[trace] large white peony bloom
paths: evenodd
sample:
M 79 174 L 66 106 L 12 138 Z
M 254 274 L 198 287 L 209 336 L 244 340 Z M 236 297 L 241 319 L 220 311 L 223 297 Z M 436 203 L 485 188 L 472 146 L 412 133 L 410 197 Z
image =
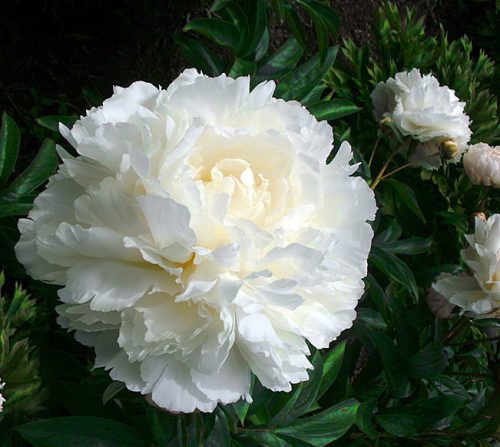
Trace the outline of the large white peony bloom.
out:
M 467 311 L 477 314 L 487 314 L 500 307 L 500 214 L 494 214 L 486 222 L 476 217 L 475 222 L 475 232 L 465 236 L 470 246 L 462 251 L 462 257 L 474 275 L 459 275 L 443 278 L 435 282 L 432 287 L 452 303 Z
M 438 80 L 433 76 L 429 74 L 422 76 L 418 69 L 414 69 L 409 72 L 402 72 L 377 85 L 371 95 L 376 119 L 391 118 L 402 134 L 411 136 L 420 142 L 412 158 L 414 160 L 423 159 L 419 164 L 433 170 L 441 165 L 440 148 L 441 144 L 448 140 L 453 140 L 457 147 L 456 153 L 451 155 L 448 161 L 454 163 L 459 161 L 466 147 L 471 135 L 469 127 L 470 121 L 464 111 L 465 103 L 460 101 L 455 92 L 446 86 L 440 86 Z
M 484 143 L 479 143 L 474 145 L 470 146 L 464 157 L 464 169 L 468 177 L 473 184 L 479 185 L 492 186 L 496 188 L 500 188 L 500 146 L 492 147 Z
M 319 122 L 299 103 L 273 99 L 274 82 L 261 83 L 249 94 L 249 78 L 208 77 L 187 69 L 165 91 L 140 81 L 127 88 L 116 88 L 112 97 L 80 119 L 70 131 L 62 125 L 61 132 L 79 154 L 76 158 L 59 148 L 63 164 L 36 200 L 29 217 L 18 222 L 22 236 L 16 247 L 17 256 L 34 278 L 61 285 L 60 324 L 75 332 L 78 340 L 96 349 L 96 365 L 110 370 L 111 377 L 124 382 L 129 389 L 146 394 L 160 407 L 179 412 L 212 411 L 218 402 L 227 403 L 249 397 L 251 371 L 264 386 L 276 391 L 291 390 L 291 384 L 309 379 L 308 342 L 325 349 L 355 319 L 355 307 L 362 293 L 373 230 L 366 221 L 375 219 L 375 197 L 363 179 L 350 176 L 355 172 L 350 146 L 345 142 L 330 165 L 324 164 L 332 146 L 332 129 L 326 122 Z

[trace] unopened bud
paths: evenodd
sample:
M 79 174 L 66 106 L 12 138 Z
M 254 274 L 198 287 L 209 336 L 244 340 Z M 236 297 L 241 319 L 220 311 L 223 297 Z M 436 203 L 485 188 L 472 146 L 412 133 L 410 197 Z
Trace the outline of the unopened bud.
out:
M 487 219 L 485 213 L 481 212 L 476 212 L 471 214 L 475 219 L 476 217 L 478 218 L 484 222 L 486 222 Z
M 486 222 L 487 219 L 485 213 L 481 212 L 476 212 L 469 214 L 468 218 L 469 228 L 471 232 L 474 232 L 475 227 L 476 219 L 477 218 L 484 222 Z
M 379 126 L 382 127 L 386 126 L 386 125 L 391 123 L 393 122 L 392 118 L 388 117 L 385 117 L 379 121 Z
M 454 158 L 458 153 L 459 152 L 458 147 L 455 141 L 451 139 L 444 141 L 441 146 L 443 151 L 443 155 L 446 160 L 450 160 Z

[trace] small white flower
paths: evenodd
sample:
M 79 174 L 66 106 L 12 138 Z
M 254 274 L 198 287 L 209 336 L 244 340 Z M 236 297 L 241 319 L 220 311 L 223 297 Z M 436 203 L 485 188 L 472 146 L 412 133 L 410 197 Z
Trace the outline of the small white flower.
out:
M 492 147 L 484 143 L 479 143 L 474 145 L 470 146 L 464 157 L 464 169 L 468 177 L 473 184 L 478 185 L 492 186 L 496 188 L 500 188 L 500 146 Z
M 219 402 L 228 403 L 250 398 L 251 371 L 271 391 L 290 391 L 291 385 L 308 379 L 309 349 L 306 340 L 318 348 L 326 348 L 343 330 L 351 326 L 367 270 L 367 259 L 373 233 L 367 221 L 374 219 L 376 208 L 373 193 L 362 178 L 352 176 L 358 165 L 350 165 L 352 154 L 349 144 L 344 143 L 329 166 L 324 163 L 332 147 L 333 131 L 327 123 L 317 121 L 301 104 L 273 98 L 274 82 L 262 83 L 249 93 L 249 78 L 207 77 L 188 69 L 165 90 L 138 81 L 127 88 L 116 88 L 112 97 L 80 119 L 71 130 L 61 126 L 61 132 L 79 153 L 75 159 L 59 147 L 63 164 L 36 200 L 28 218 L 19 220 L 21 238 L 16 247 L 17 256 L 34 278 L 60 285 L 59 323 L 76 333 L 77 340 L 96 349 L 96 365 L 110 370 L 111 377 L 146 395 L 158 406 L 178 412 L 212 411 Z
M 443 278 L 435 282 L 432 287 L 451 302 L 464 310 L 478 315 L 490 313 L 500 307 L 500 214 L 495 214 L 485 222 L 476 216 L 475 223 L 475 232 L 465 236 L 470 246 L 462 251 L 462 257 L 470 269 L 473 275 L 459 275 Z
M 433 170 L 441 165 L 440 146 L 444 141 L 451 139 L 457 144 L 458 153 L 447 161 L 454 163 L 459 161 L 471 136 L 469 117 L 464 113 L 465 103 L 460 101 L 455 92 L 446 86 L 440 86 L 438 80 L 433 76 L 429 74 L 422 76 L 418 68 L 408 72 L 402 72 L 377 85 L 372 93 L 372 100 L 376 119 L 390 118 L 395 124 L 403 135 L 411 136 L 419 142 L 413 160 L 426 157 L 419 165 Z
M 5 403 L 5 399 L 1 393 L 0 394 L 0 412 L 4 411 L 3 410 L 3 404 Z M 2 391 L 4 389 L 5 385 L 5 383 L 2 383 L 0 379 L 0 391 Z

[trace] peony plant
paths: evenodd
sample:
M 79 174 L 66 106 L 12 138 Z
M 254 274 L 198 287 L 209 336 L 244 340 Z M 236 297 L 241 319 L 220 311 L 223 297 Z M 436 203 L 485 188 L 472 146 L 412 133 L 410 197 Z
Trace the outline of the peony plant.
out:
M 0 416 L 0 446 L 190 447 L 431 446 L 494 446 L 498 435 L 498 374 L 500 311 L 498 296 L 498 195 L 495 152 L 500 134 L 497 98 L 491 89 L 495 63 L 464 38 L 449 41 L 444 30 L 431 36 L 411 9 L 403 13 L 386 1 L 378 10 L 371 46 L 358 46 L 346 39 L 337 45 L 338 17 L 324 2 L 314 0 L 217 0 L 204 17 L 191 19 L 175 41 L 190 67 L 164 88 L 139 81 L 99 99 L 85 91 L 93 106 L 84 116 L 46 116 L 37 118 L 36 135 L 47 136 L 34 162 L 23 171 L 15 167 L 21 135 L 13 118 L 4 113 L 0 133 L 0 251 L 7 277 L 5 298 L 0 300 L 0 376 L 8 385 L 1 391 L 7 401 Z M 34 298 L 29 298 L 14 282 L 21 281 Z

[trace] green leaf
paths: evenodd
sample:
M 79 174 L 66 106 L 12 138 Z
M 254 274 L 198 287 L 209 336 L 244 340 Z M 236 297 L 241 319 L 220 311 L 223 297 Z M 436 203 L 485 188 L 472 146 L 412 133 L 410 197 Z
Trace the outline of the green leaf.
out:
M 357 311 L 357 318 L 366 325 L 376 328 L 381 329 L 386 329 L 387 325 L 380 313 L 372 309 L 368 308 L 357 308 L 356 313 Z
M 152 441 L 161 446 L 166 446 L 169 440 L 175 437 L 177 422 L 176 416 L 166 413 L 150 405 L 146 405 L 146 412 L 147 424 L 152 437 Z
M 296 39 L 292 37 L 285 42 L 278 50 L 266 59 L 258 70 L 256 77 L 256 81 L 259 82 L 270 79 L 278 79 L 285 75 L 296 66 L 302 56 L 303 51 Z
M 2 124 L 0 130 L 0 187 L 2 187 L 8 180 L 15 166 L 18 154 L 20 142 L 20 134 L 16 123 L 5 111 L 2 115 Z
M 373 242 L 375 246 L 382 245 L 391 242 L 395 241 L 401 236 L 402 230 L 400 226 L 396 220 L 392 220 L 389 224 L 387 228 L 375 237 Z
M 487 327 L 496 328 L 500 329 L 500 318 L 477 318 L 479 319 L 475 319 L 471 320 L 471 324 L 475 326 L 482 327 Z
M 334 10 L 328 6 L 316 0 L 297 0 L 297 3 L 303 7 L 309 14 L 313 14 L 318 17 L 321 17 L 326 24 L 330 32 L 335 35 L 337 34 L 339 26 L 339 20 L 338 16 Z
M 318 399 L 325 394 L 335 381 L 340 371 L 345 351 L 346 341 L 344 340 L 336 345 L 334 348 L 329 351 L 324 359 L 323 364 L 323 368 L 321 382 L 318 392 Z
M 249 21 L 243 5 L 239 2 L 229 1 L 223 11 L 221 11 L 221 18 L 226 21 L 233 23 L 237 30 L 239 37 L 238 46 L 236 50 L 236 55 L 243 57 L 245 47 L 251 37 L 251 33 Z
M 213 428 L 210 435 L 203 445 L 206 447 L 231 447 L 231 438 L 229 430 L 228 422 L 226 416 L 220 407 L 217 407 L 215 414 L 215 420 Z
M 309 373 L 309 381 L 301 383 L 296 387 L 292 393 L 282 393 L 275 395 L 278 397 L 285 396 L 285 403 L 278 412 L 271 420 L 271 424 L 278 425 L 286 423 L 308 412 L 316 402 L 323 375 L 323 363 L 320 352 L 317 350 L 312 359 L 313 369 Z
M 116 381 L 111 383 L 106 387 L 106 388 L 102 396 L 102 401 L 105 406 L 110 400 L 111 400 L 121 391 L 125 388 L 125 384 L 121 382 Z
M 273 433 L 268 431 L 257 431 L 245 433 L 245 437 L 238 440 L 242 443 L 240 445 L 244 447 L 255 447 L 259 446 L 266 447 L 290 447 L 284 440 Z
M 183 35 L 174 36 L 174 40 L 179 47 L 186 61 L 192 66 L 202 71 L 206 74 L 214 77 L 219 75 L 224 71 L 225 65 L 224 60 L 200 41 Z
M 284 19 L 285 13 L 285 4 L 284 0 L 271 0 L 273 7 L 280 20 Z
M 138 447 L 147 445 L 146 441 L 143 435 L 133 428 L 113 420 L 94 417 L 57 417 L 59 418 L 44 419 L 22 425 L 16 429 L 25 440 L 29 442 L 35 447 L 129 447 Z
M 255 50 L 255 61 L 258 62 L 266 55 L 269 49 L 270 39 L 270 34 L 268 29 L 267 26 L 266 26 L 260 40 L 259 41 Z
M 369 296 L 370 296 L 386 322 L 389 321 L 389 315 L 388 313 L 390 305 L 390 301 L 389 299 L 380 286 L 375 278 L 369 273 L 365 279 L 368 288 L 368 292 Z
M 41 126 L 53 131 L 59 134 L 59 123 L 63 124 L 67 127 L 71 128 L 75 122 L 77 118 L 76 116 L 58 115 L 48 115 L 50 116 L 45 116 L 37 118 L 36 121 Z
M 250 403 L 247 401 L 242 399 L 237 402 L 233 404 L 232 405 L 235 412 L 241 424 L 244 425 L 246 416 L 250 407 Z
M 235 78 L 242 76 L 248 75 L 253 76 L 256 70 L 256 63 L 252 61 L 247 61 L 242 59 L 236 58 L 235 61 L 228 74 L 230 77 Z
M 276 434 L 298 439 L 307 442 L 316 447 L 322 447 L 343 436 L 354 423 L 359 402 L 354 399 L 349 399 L 323 411 L 313 416 L 297 420 L 283 427 L 278 427 L 272 431 Z
M 324 63 L 326 56 L 329 44 L 328 34 L 328 30 L 324 22 L 321 17 L 314 14 L 312 17 L 314 29 L 315 30 L 317 43 L 319 50 L 320 63 Z
M 442 375 L 433 379 L 434 386 L 438 389 L 441 394 L 455 396 L 464 400 L 465 402 L 469 397 L 468 393 L 464 386 L 456 379 L 452 377 L 444 375 Z
M 364 345 L 368 347 L 371 351 L 375 350 L 379 357 L 383 366 L 387 384 L 393 397 L 401 398 L 406 397 L 407 392 L 408 380 L 407 374 L 404 368 L 403 362 L 393 340 L 381 330 L 367 326 L 360 321 L 356 321 L 354 327 L 356 335 Z
M 408 365 L 407 369 L 411 377 L 418 378 L 431 378 L 439 376 L 446 368 L 448 361 L 446 353 L 443 347 L 439 345 L 432 344 L 425 347 L 424 349 L 413 355 L 408 360 Z
M 248 19 L 248 32 L 242 41 L 238 50 L 237 54 L 240 58 L 258 60 L 263 56 L 263 51 L 269 41 L 269 37 L 267 29 L 267 6 L 268 2 L 265 0 L 254 0 L 247 3 L 247 8 L 245 8 L 246 16 Z M 267 48 L 265 48 L 264 54 L 267 50 Z M 242 34 L 240 30 L 240 35 Z
M 0 218 L 12 216 L 22 216 L 28 214 L 34 204 L 30 203 L 23 203 L 15 202 L 13 203 L 0 203 Z
M 239 35 L 236 26 L 229 22 L 217 19 L 209 18 L 199 18 L 191 21 L 184 27 L 184 31 L 189 31 L 196 32 L 206 37 L 216 43 L 216 44 L 236 50 L 239 43 Z
M 348 115 L 355 113 L 362 109 L 347 99 L 336 98 L 336 99 L 326 101 L 322 101 L 313 105 L 309 107 L 309 111 L 319 120 L 335 120 Z
M 374 399 L 369 401 L 361 403 L 358 409 L 356 416 L 356 424 L 360 429 L 362 431 L 372 438 L 377 437 L 378 433 L 372 421 L 373 413 L 377 406 L 377 401 L 378 400 Z
M 212 4 L 209 11 L 216 12 L 225 7 L 228 2 L 232 0 L 215 0 Z
M 428 252 L 431 248 L 432 244 L 432 238 L 422 238 L 416 237 L 403 240 L 395 241 L 387 243 L 382 245 L 384 251 L 396 254 L 405 255 L 411 255 L 420 254 Z
M 375 267 L 392 279 L 406 288 L 418 299 L 419 294 L 417 284 L 413 273 L 406 264 L 394 255 L 383 250 L 377 247 L 373 247 L 369 258 Z
M 305 38 L 305 33 L 299 17 L 293 6 L 285 3 L 285 19 L 288 26 L 291 31 L 301 47 L 306 54 L 310 54 L 310 49 Z
M 54 142 L 47 138 L 43 143 L 35 158 L 25 171 L 22 172 L 13 182 L 6 191 L 8 200 L 14 199 L 27 194 L 33 191 L 47 180 L 48 177 L 53 174 L 56 169 L 58 164 L 58 160 Z
M 418 204 L 414 191 L 407 185 L 399 181 L 392 178 L 390 178 L 385 181 L 394 191 L 396 195 L 401 200 L 398 202 L 407 208 L 425 224 L 426 220 Z
M 458 411 L 464 404 L 464 400 L 453 396 L 440 396 L 419 401 L 410 405 L 393 407 L 382 411 L 375 418 L 377 422 L 381 425 L 383 429 L 390 433 L 400 437 L 407 437 L 416 436 L 427 428 Z
M 287 100 L 295 99 L 299 100 L 306 96 L 321 80 L 333 64 L 335 60 L 338 50 L 338 46 L 329 48 L 324 62 L 320 63 L 319 54 L 313 57 L 287 75 L 279 84 L 275 92 L 275 96 Z
M 306 107 L 310 107 L 314 104 L 318 103 L 321 99 L 322 96 L 326 89 L 326 86 L 323 84 L 318 84 L 310 90 L 300 101 L 302 105 Z M 337 148 L 340 147 L 340 143 Z

